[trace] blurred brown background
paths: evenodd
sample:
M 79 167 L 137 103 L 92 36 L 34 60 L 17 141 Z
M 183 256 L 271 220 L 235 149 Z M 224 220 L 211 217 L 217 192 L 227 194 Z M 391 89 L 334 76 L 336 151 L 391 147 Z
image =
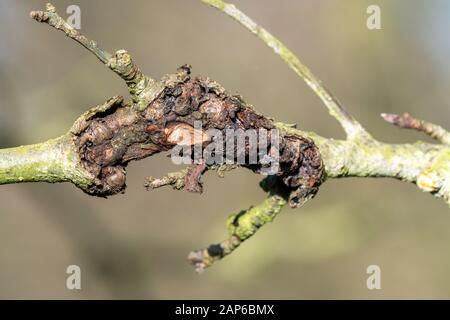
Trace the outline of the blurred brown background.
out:
M 177 169 L 163 154 L 129 166 L 127 193 L 106 200 L 88 197 L 71 185 L 24 184 L 0 186 L 0 298 L 156 298 L 160 299 L 269 298 L 301 299 L 306 298 L 450 298 L 450 212 L 443 202 L 419 191 L 415 186 L 388 179 L 343 179 L 325 183 L 315 200 L 298 210 L 285 209 L 282 215 L 233 254 L 199 276 L 185 260 L 187 252 L 225 238 L 225 219 L 231 213 L 257 203 L 265 197 L 258 185 L 259 177 L 243 169 L 228 173 L 224 180 L 211 173 L 205 179 L 205 192 L 201 196 L 165 189 L 146 192 L 142 185 L 145 176 L 162 174 Z M 442 0 L 423 1 L 301 0 L 235 0 L 239 7 L 290 46 L 339 98 L 348 109 L 380 140 L 397 143 L 428 139 L 414 132 L 401 131 L 384 123 L 379 117 L 380 112 L 407 112 L 450 128 L 450 68 L 448 62 L 450 50 L 450 2 Z M 68 4 L 81 6 L 81 31 L 110 51 L 126 47 L 145 72 L 157 79 L 185 63 L 192 64 L 194 73 L 209 76 L 221 83 L 231 92 L 240 93 L 262 113 L 330 137 L 343 137 L 342 130 L 304 83 L 277 57 L 257 39 L 229 18 L 195 0 L 113 1 L 53 1 L 63 17 Z M 123 82 L 85 50 L 62 34 L 28 18 L 29 11 L 44 8 L 44 1 L 24 1 L 2 0 L 0 4 L 0 148 L 38 142 L 63 134 L 81 112 L 116 94 L 127 94 Z M 82 291 L 68 291 L 65 286 L 67 265 L 78 264 L 82 270 Z M 369 31 L 366 27 L 366 7 L 377 3 L 382 9 L 382 30 Z M 369 291 L 366 287 L 366 267 L 372 264 L 380 265 L 382 273 L 382 290 Z

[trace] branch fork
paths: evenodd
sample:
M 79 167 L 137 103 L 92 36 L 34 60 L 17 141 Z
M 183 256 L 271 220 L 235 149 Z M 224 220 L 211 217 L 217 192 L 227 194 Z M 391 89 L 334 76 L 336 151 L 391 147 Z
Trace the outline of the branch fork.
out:
M 30 17 L 60 31 L 86 48 L 126 83 L 132 100 L 126 103 L 121 96 L 115 96 L 82 115 L 67 134 L 40 144 L 0 150 L 0 184 L 27 182 L 71 182 L 88 194 L 105 197 L 125 191 L 126 167 L 130 162 L 172 149 L 175 145 L 173 132 L 182 127 L 193 127 L 193 120 L 204 119 L 202 130 L 228 127 L 278 129 L 281 134 L 281 168 L 289 168 L 263 180 L 261 185 L 268 195 L 262 203 L 232 215 L 228 220 L 228 239 L 208 247 L 190 253 L 188 259 L 199 272 L 228 255 L 278 215 L 286 204 L 297 208 L 316 195 L 321 184 L 328 179 L 346 177 L 391 177 L 415 184 L 422 190 L 444 200 L 450 206 L 450 133 L 440 126 L 405 115 L 381 114 L 384 120 L 399 127 L 419 130 L 435 139 L 437 144 L 418 143 L 412 144 L 387 144 L 375 140 L 289 48 L 233 5 L 220 0 L 201 0 L 233 18 L 258 37 L 270 48 L 316 93 L 330 113 L 341 125 L 348 138 L 344 140 L 327 139 L 315 133 L 301 131 L 292 125 L 276 122 L 259 114 L 239 97 L 228 94 L 224 88 L 208 78 L 191 78 L 189 66 L 185 66 L 157 81 L 142 73 L 126 50 L 118 50 L 113 55 L 98 47 L 97 43 L 85 37 L 58 15 L 54 6 L 48 3 L 45 11 L 32 11 Z M 160 178 L 148 177 L 144 186 L 150 189 L 166 186 L 198 193 L 202 192 L 201 176 L 208 171 L 216 171 L 221 175 L 228 170 L 235 169 L 235 165 L 209 165 L 198 163 L 187 168 Z M 263 164 L 242 166 L 259 173 Z

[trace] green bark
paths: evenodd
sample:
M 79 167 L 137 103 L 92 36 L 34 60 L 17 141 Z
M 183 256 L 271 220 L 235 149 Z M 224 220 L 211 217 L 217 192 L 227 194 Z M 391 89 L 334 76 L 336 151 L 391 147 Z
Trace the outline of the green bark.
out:
M 47 182 L 51 183 L 62 182 L 71 182 L 84 190 L 92 182 L 92 178 L 81 166 L 80 160 L 73 144 L 69 134 L 42 143 L 5 149 L 0 149 L 0 184 L 18 183 L 25 182 Z

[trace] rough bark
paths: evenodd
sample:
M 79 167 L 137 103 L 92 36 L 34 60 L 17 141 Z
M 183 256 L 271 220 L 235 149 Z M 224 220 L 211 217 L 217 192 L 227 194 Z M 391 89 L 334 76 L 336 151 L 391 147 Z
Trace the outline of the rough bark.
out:
M 126 51 L 120 50 L 112 55 L 98 48 L 95 42 L 81 35 L 60 17 L 49 3 L 46 11 L 31 12 L 31 17 L 40 22 L 47 23 L 81 44 L 124 80 L 130 92 L 131 101 L 125 103 L 122 97 L 116 96 L 83 114 L 65 135 L 40 144 L 0 150 L 0 184 L 27 182 L 71 182 L 90 195 L 105 197 L 122 192 L 126 189 L 126 168 L 129 163 L 173 148 L 179 142 L 180 132 L 184 130 L 200 133 L 201 142 L 189 147 L 205 149 L 211 142 L 206 133 L 209 129 L 266 129 L 268 136 L 275 128 L 280 134 L 280 170 L 262 181 L 261 185 L 268 194 L 267 199 L 260 204 L 232 215 L 228 222 L 229 238 L 210 247 L 192 252 L 188 258 L 200 271 L 229 254 L 265 224 L 273 220 L 287 202 L 293 207 L 300 206 L 317 193 L 321 184 L 328 179 L 346 177 L 389 177 L 416 184 L 420 189 L 446 201 L 450 206 L 450 133 L 441 127 L 406 115 L 381 115 L 386 121 L 400 127 L 419 130 L 436 139 L 440 143 L 388 144 L 377 141 L 351 116 L 313 74 L 286 46 L 232 5 L 219 0 L 201 0 L 237 20 L 270 47 L 305 81 L 324 103 L 331 115 L 339 121 L 348 136 L 345 140 L 328 139 L 311 132 L 305 132 L 286 124 L 279 123 L 258 113 L 240 97 L 232 95 L 216 82 L 204 77 L 190 77 L 190 66 L 183 66 L 174 74 L 170 74 L 157 81 L 143 74 Z M 193 192 L 202 192 L 201 175 L 212 169 L 220 174 L 237 166 L 226 163 L 209 164 L 201 162 L 179 171 L 160 178 L 148 177 L 145 186 L 150 189 L 168 185 Z M 257 163 L 240 165 L 259 174 L 264 164 L 259 159 Z M 195 120 L 201 120 L 202 128 L 194 128 Z

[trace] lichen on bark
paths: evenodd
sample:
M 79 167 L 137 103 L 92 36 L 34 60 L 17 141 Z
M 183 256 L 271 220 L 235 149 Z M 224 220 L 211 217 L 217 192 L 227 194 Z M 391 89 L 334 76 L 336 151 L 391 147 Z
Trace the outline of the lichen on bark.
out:
M 443 199 L 450 205 L 450 132 L 439 126 L 407 115 L 381 115 L 386 121 L 399 127 L 419 130 L 436 139 L 438 143 L 387 144 L 376 140 L 342 106 L 311 71 L 280 41 L 232 5 L 219 0 L 201 0 L 233 18 L 258 37 L 292 68 L 320 98 L 331 114 L 342 126 L 347 135 L 345 140 L 328 139 L 312 132 L 306 132 L 289 125 L 277 122 L 259 113 L 239 96 L 229 94 L 222 86 L 208 78 L 190 76 L 190 67 L 186 65 L 156 81 L 142 72 L 127 51 L 119 50 L 111 54 L 99 48 L 96 43 L 82 35 L 59 16 L 54 6 L 48 3 L 46 11 L 35 11 L 30 14 L 33 19 L 48 24 L 84 46 L 104 64 L 123 79 L 128 88 L 131 100 L 127 102 L 120 96 L 115 96 L 82 114 L 66 135 L 38 144 L 0 150 L 0 184 L 27 182 L 71 182 L 89 195 L 105 197 L 122 192 L 126 189 L 126 168 L 130 162 L 172 149 L 179 141 L 180 132 L 184 130 L 195 132 L 199 129 L 201 138 L 199 145 L 189 144 L 204 151 L 211 142 L 204 133 L 211 128 L 222 131 L 229 129 L 264 129 L 267 135 L 277 129 L 280 135 L 279 153 L 280 170 L 262 181 L 261 185 L 268 195 L 262 203 L 232 215 L 228 221 L 229 238 L 219 243 L 192 252 L 188 258 L 200 271 L 231 253 L 265 224 L 273 220 L 288 202 L 293 208 L 301 206 L 318 192 L 320 185 L 328 179 L 348 177 L 389 177 L 416 184 L 421 190 Z M 150 190 L 167 185 L 192 192 L 201 192 L 203 188 L 201 177 L 205 172 L 214 170 L 220 174 L 236 168 L 237 164 L 200 162 L 164 177 L 148 177 L 145 186 Z M 255 163 L 245 163 L 239 165 L 260 174 L 264 165 L 260 159 Z M 201 128 L 195 128 L 195 121 L 201 121 Z M 245 157 L 250 152 L 245 148 Z
M 275 127 L 273 121 L 257 113 L 239 97 L 228 94 L 223 87 L 208 78 L 196 77 L 191 79 L 189 66 L 182 66 L 175 75 L 167 78 L 159 95 L 142 110 L 132 103 L 124 104 L 120 97 L 113 98 L 103 105 L 94 109 L 79 120 L 71 131 L 78 155 L 85 170 L 95 177 L 94 182 L 90 187 L 83 190 L 90 194 L 100 196 L 109 196 L 125 190 L 125 170 L 129 162 L 147 157 L 160 152 L 169 150 L 179 142 L 175 138 L 179 130 L 194 130 L 194 121 L 201 123 L 201 136 L 210 129 L 222 130 L 231 130 L 266 129 L 269 135 Z M 285 133 L 281 135 L 279 148 L 280 158 L 280 170 L 275 174 L 291 191 L 288 196 L 292 207 L 299 206 L 316 193 L 323 177 L 323 167 L 319 152 L 313 141 L 298 134 Z M 200 176 L 209 167 L 225 164 L 225 162 L 211 165 L 204 164 L 200 171 L 198 164 L 193 164 L 193 169 L 189 169 L 186 176 L 185 187 L 190 192 L 201 192 Z M 262 163 L 241 165 L 259 173 Z M 200 149 L 205 149 L 212 141 L 206 138 L 201 141 Z

